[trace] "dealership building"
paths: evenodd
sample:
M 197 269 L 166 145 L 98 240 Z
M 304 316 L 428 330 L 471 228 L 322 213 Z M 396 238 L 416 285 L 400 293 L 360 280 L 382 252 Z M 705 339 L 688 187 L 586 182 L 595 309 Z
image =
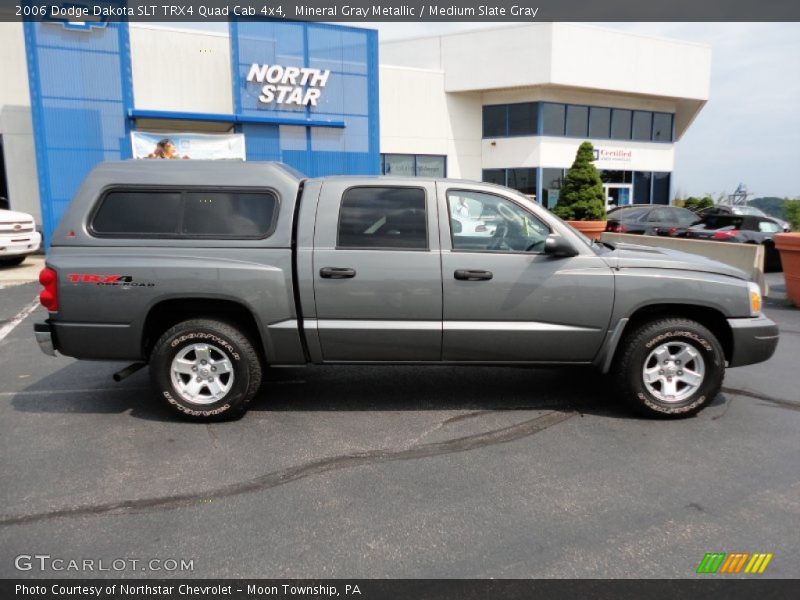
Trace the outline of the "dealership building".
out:
M 710 47 L 575 24 L 533 23 L 380 43 L 376 30 L 320 23 L 243 21 L 230 24 L 227 34 L 119 23 L 0 23 L 0 64 L 5 77 L 0 92 L 0 138 L 2 154 L 0 193 L 9 199 L 11 208 L 33 213 L 48 236 L 85 174 L 99 161 L 161 156 L 162 141 L 170 140 L 176 156 L 283 161 L 310 176 L 333 174 L 381 174 L 465 178 L 496 182 L 515 188 L 549 207 L 556 202 L 563 176 L 582 140 L 592 141 L 608 197 L 620 205 L 631 202 L 669 203 L 676 145 L 709 98 Z

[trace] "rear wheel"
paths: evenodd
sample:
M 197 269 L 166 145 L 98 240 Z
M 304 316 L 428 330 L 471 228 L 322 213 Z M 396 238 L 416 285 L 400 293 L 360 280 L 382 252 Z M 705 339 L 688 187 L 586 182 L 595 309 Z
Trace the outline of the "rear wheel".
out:
M 177 324 L 162 335 L 156 344 L 150 358 L 150 368 L 152 381 L 171 408 L 187 418 L 202 421 L 211 421 L 237 418 L 245 413 L 249 402 L 255 395 L 260 387 L 262 370 L 258 355 L 249 339 L 238 328 L 223 322 L 204 319 L 194 319 Z
M 22 255 L 23 256 L 17 256 L 4 258 L 0 258 L 0 266 L 5 267 L 16 266 L 21 264 L 25 260 L 26 256 Z
M 665 418 L 676 418 L 690 416 L 700 411 L 719 393 L 724 375 L 724 354 L 718 340 L 706 327 L 690 319 L 670 318 L 644 324 L 629 333 L 621 343 L 615 363 L 613 373 L 620 393 L 627 404 L 646 416 Z

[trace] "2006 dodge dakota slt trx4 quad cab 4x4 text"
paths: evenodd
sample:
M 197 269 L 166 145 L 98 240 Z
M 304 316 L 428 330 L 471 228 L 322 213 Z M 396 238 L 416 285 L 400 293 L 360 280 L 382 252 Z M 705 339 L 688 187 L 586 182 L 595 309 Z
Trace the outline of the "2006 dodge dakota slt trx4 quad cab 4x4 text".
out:
M 416 178 L 336 177 L 309 179 L 278 163 L 181 161 L 101 163 L 84 181 L 53 235 L 41 281 L 41 301 L 49 311 L 48 321 L 34 325 L 42 350 L 83 359 L 137 361 L 117 375 L 120 379 L 147 362 L 158 394 L 179 413 L 202 421 L 242 415 L 259 389 L 264 367 L 330 363 L 400 363 L 514 365 L 590 364 L 613 375 L 620 395 L 647 415 L 676 417 L 696 413 L 712 400 L 721 387 L 725 368 L 768 360 L 778 343 L 778 327 L 761 313 L 760 289 L 735 268 L 687 254 L 639 246 L 592 243 L 539 205 L 508 188 L 483 183 Z

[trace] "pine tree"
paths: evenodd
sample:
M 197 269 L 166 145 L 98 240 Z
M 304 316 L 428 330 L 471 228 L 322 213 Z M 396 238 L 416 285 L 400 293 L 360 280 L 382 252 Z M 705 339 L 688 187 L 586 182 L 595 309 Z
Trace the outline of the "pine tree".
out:
M 598 171 L 593 163 L 594 157 L 594 148 L 590 142 L 584 141 L 577 150 L 575 161 L 565 175 L 557 204 L 553 211 L 558 216 L 566 220 L 582 221 L 597 220 L 605 220 L 606 216 L 604 188 Z

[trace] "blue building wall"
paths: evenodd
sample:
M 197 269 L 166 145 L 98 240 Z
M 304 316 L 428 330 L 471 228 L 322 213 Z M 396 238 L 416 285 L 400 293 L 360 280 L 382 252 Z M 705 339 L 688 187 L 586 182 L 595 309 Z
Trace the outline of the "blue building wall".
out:
M 378 174 L 380 169 L 378 91 L 378 43 L 376 31 L 316 23 L 245 21 L 230 23 L 233 115 L 216 115 L 135 110 L 127 23 L 95 23 L 82 28 L 59 22 L 25 22 L 24 28 L 45 244 L 49 240 L 63 212 L 86 174 L 100 161 L 127 159 L 131 156 L 130 132 L 137 117 L 182 119 L 186 122 L 185 131 L 192 131 L 191 120 L 219 120 L 230 123 L 245 135 L 247 160 L 282 160 L 311 177 L 332 174 Z M 317 106 L 303 107 L 258 103 L 259 85 L 245 81 L 252 63 L 327 69 L 332 71 Z

